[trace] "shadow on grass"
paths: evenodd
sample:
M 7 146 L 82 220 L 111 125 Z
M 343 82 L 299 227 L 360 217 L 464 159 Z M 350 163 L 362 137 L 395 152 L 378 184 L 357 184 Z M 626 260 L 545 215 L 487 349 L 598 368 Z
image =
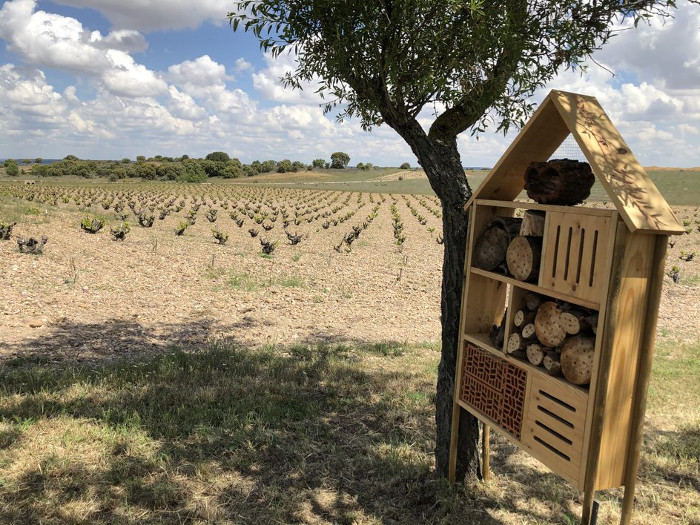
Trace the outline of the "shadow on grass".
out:
M 0 466 L 7 470 L 0 478 L 0 523 L 378 523 L 389 524 L 434 523 L 495 524 L 506 523 L 492 517 L 488 510 L 504 508 L 534 523 L 549 523 L 550 513 L 521 508 L 511 499 L 497 503 L 435 478 L 432 470 L 434 377 L 404 345 L 365 343 L 250 349 L 227 342 L 188 352 L 176 350 L 134 361 L 116 360 L 101 365 L 70 365 L 62 370 L 19 359 L 0 365 L 0 446 Z M 556 516 L 569 513 L 563 501 L 550 510 Z M 92 332 L 100 327 L 77 327 L 73 333 Z M 182 326 L 186 334 L 197 327 Z

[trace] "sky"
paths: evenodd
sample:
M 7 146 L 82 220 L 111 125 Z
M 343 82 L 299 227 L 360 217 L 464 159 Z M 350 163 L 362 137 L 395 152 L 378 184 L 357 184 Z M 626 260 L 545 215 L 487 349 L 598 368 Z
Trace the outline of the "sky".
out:
M 231 31 L 225 16 L 235 6 L 234 0 L 52 0 L 9 0 L 0 7 L 0 158 L 62 158 L 69 154 L 88 159 L 117 159 L 159 155 L 201 157 L 212 151 L 224 151 L 242 161 L 292 159 L 309 163 L 316 158 L 330 159 L 331 152 L 346 151 L 354 165 L 360 162 L 384 166 L 417 165 L 414 155 L 393 130 L 384 125 L 365 133 L 356 119 L 337 123 L 333 115 L 324 115 L 319 97 L 312 90 L 285 90 L 278 79 L 294 66 L 293 56 L 283 55 L 276 60 L 261 51 L 253 35 Z M 646 166 L 700 167 L 700 6 L 680 0 L 673 19 L 625 29 L 597 54 L 586 73 L 564 72 L 532 97 L 538 102 L 553 88 L 596 96 L 640 162 Z M 468 131 L 458 137 L 463 166 L 493 166 L 515 136 L 488 130 L 475 139 Z M 419 116 L 427 129 L 433 118 L 428 112 Z

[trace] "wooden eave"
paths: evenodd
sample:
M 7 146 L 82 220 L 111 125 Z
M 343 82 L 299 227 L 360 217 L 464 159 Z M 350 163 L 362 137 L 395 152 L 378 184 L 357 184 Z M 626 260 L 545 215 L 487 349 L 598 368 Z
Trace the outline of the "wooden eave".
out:
M 514 200 L 524 188 L 524 174 L 531 161 L 547 161 L 569 134 L 573 136 L 590 165 L 593 172 L 601 183 L 630 231 L 658 234 L 681 234 L 685 231 L 670 207 L 649 177 L 595 98 L 588 96 L 556 90 L 552 90 L 547 96 L 519 134 L 467 203 L 467 207 L 476 199 Z

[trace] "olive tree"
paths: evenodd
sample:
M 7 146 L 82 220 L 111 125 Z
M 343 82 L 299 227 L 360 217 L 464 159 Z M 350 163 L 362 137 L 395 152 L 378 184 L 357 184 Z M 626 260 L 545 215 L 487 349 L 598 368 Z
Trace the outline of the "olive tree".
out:
M 258 38 L 262 49 L 276 56 L 288 51 L 296 54 L 297 67 L 282 79 L 292 89 L 315 83 L 326 101 L 325 110 L 337 112 L 338 119 L 357 117 L 366 131 L 383 123 L 394 129 L 405 141 L 419 161 L 441 203 L 444 244 L 441 299 L 442 353 L 438 372 L 436 406 L 436 470 L 446 476 L 448 468 L 455 363 L 457 352 L 467 224 L 464 206 L 471 194 L 457 146 L 457 136 L 463 132 L 482 133 L 489 124 L 501 132 L 522 124 L 534 108 L 530 96 L 563 69 L 580 67 L 587 57 L 613 37 L 618 22 L 627 17 L 637 22 L 653 16 L 669 16 L 674 0 L 599 0 L 592 2 L 563 0 L 384 0 L 376 2 L 351 2 L 336 0 L 248 0 L 236 2 L 236 11 L 228 14 L 232 28 L 250 31 Z M 478 425 L 473 417 L 460 417 L 457 476 L 478 475 Z M 419 123 L 419 115 L 425 109 L 436 116 L 427 130 Z

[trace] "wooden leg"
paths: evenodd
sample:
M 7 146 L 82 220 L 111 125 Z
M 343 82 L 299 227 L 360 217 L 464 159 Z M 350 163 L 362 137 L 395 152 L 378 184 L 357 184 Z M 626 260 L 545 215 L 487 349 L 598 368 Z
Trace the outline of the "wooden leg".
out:
M 635 483 L 633 480 L 630 487 L 629 485 L 625 486 L 624 493 L 622 508 L 621 512 L 620 525 L 629 525 L 633 511 L 634 500 L 635 490 Z M 629 479 L 627 483 L 630 483 Z
M 581 525 L 593 525 L 595 522 L 594 510 L 595 504 L 595 491 L 590 490 L 589 492 L 588 490 L 584 492 L 584 497 L 582 514 Z
M 487 424 L 483 424 L 482 447 L 482 477 L 484 482 L 488 482 L 490 478 L 490 428 Z

